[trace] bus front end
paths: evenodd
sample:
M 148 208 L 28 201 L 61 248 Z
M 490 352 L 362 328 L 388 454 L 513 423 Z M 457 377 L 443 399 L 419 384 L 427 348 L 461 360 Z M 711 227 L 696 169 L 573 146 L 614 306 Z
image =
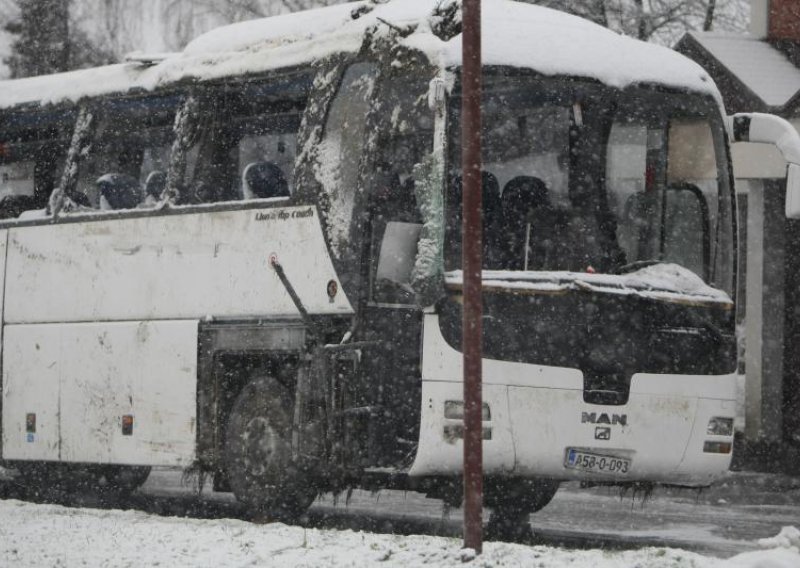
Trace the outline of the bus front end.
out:
M 649 87 L 610 88 L 574 79 L 545 79 L 520 73 L 502 72 L 487 75 L 483 100 L 483 365 L 484 471 L 487 478 L 573 480 L 597 483 L 650 483 L 705 486 L 728 470 L 732 453 L 736 396 L 735 277 L 735 236 L 734 199 L 723 117 L 713 97 Z M 447 181 L 445 193 L 445 295 L 424 315 L 422 360 L 422 409 L 420 443 L 410 475 L 446 475 L 460 472 L 463 451 L 461 214 L 460 103 L 456 96 L 449 106 Z

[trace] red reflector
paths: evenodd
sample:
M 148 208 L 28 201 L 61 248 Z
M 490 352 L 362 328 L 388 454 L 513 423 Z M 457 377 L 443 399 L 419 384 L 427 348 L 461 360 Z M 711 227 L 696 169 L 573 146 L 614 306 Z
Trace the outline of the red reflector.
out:
M 127 436 L 131 436 L 133 431 L 134 417 L 131 415 L 122 415 L 122 435 Z
M 730 442 L 725 442 L 705 441 L 703 449 L 704 453 L 710 453 L 727 454 L 731 453 L 732 445 Z
M 655 181 L 656 177 L 655 168 L 651 165 L 646 166 L 645 179 L 645 190 L 649 192 L 655 190 Z

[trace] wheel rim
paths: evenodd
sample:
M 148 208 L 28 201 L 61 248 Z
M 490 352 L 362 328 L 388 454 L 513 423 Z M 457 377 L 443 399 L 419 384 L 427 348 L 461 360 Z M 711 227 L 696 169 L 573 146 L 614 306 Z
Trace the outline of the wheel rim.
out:
M 263 478 L 281 470 L 280 465 L 286 462 L 289 448 L 280 432 L 275 429 L 268 419 L 261 417 L 250 420 L 243 431 L 243 464 L 248 476 Z

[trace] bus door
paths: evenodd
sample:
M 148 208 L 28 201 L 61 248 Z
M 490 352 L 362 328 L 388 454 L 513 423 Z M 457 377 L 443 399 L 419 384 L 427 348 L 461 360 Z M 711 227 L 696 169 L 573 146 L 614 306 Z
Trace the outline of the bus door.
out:
M 369 462 L 377 466 L 407 469 L 415 457 L 419 430 L 421 386 L 421 342 L 422 310 L 417 293 L 411 286 L 411 274 L 415 263 L 422 222 L 416 196 L 415 168 L 431 151 L 433 136 L 433 116 L 427 105 L 428 76 L 403 74 L 389 77 L 380 86 L 378 116 L 389 120 L 378 126 L 371 166 L 367 178 L 368 194 L 367 215 L 368 219 L 366 297 L 362 306 L 361 321 L 364 338 L 376 344 L 373 355 L 362 363 L 369 400 L 375 407 L 369 429 L 370 451 Z
M 328 111 L 324 134 L 319 144 L 314 172 L 323 192 L 321 200 L 330 251 L 345 291 L 358 300 L 358 317 L 353 340 L 360 343 L 356 360 L 350 363 L 350 372 L 343 372 L 341 410 L 344 420 L 345 461 L 356 469 L 367 467 L 402 467 L 413 459 L 418 432 L 420 385 L 419 357 L 421 330 L 421 308 L 409 283 L 421 224 L 415 201 L 414 167 L 431 150 L 433 118 L 425 102 L 430 76 L 381 73 L 381 66 L 373 62 L 355 62 L 346 69 Z
M 375 407 L 369 429 L 369 462 L 374 465 L 403 468 L 409 465 L 415 454 L 418 433 L 421 374 L 420 368 L 421 310 L 415 301 L 415 294 L 410 285 L 410 277 L 416 254 L 416 245 L 421 227 L 416 212 L 413 195 L 413 180 L 401 181 L 395 173 L 383 172 L 378 178 L 370 208 L 371 226 L 369 263 L 368 296 L 361 313 L 364 339 L 377 345 L 361 365 L 369 404 Z

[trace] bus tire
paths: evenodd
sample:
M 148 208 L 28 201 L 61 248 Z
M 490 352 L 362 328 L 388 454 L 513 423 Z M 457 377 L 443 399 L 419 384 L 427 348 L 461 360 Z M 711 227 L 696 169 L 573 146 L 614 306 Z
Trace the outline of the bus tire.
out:
M 293 400 L 287 388 L 271 377 L 259 377 L 246 385 L 235 401 L 228 422 L 224 455 L 230 487 L 237 499 L 248 507 L 255 515 L 288 522 L 296 520 L 310 507 L 317 495 L 317 491 L 309 482 L 308 475 L 293 461 L 291 445 Z
M 486 481 L 485 498 L 485 503 L 492 510 L 487 528 L 487 537 L 495 539 L 516 541 L 528 538 L 532 535 L 529 519 L 530 515 L 546 506 L 554 497 L 559 486 L 557 481 L 546 479 L 490 479 Z

